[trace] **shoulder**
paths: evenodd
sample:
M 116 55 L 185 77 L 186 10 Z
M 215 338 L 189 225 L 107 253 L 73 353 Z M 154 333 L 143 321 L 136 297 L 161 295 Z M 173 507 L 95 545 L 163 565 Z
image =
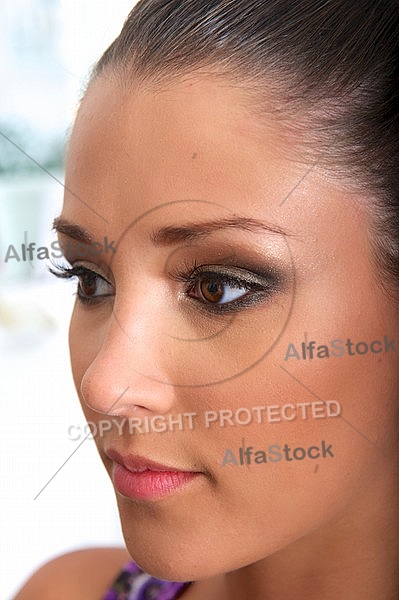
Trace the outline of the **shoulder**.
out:
M 93 548 L 71 552 L 55 558 L 36 571 L 14 598 L 14 600 L 53 600 L 56 596 L 58 600 L 93 600 L 97 600 L 104 595 L 126 563 L 131 560 L 126 550 L 122 548 Z

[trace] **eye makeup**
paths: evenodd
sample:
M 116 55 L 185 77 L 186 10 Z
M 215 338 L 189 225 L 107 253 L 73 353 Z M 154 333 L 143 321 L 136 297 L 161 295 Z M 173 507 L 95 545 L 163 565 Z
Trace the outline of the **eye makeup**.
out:
M 170 272 L 169 276 L 172 280 L 183 283 L 183 293 L 193 301 L 201 304 L 202 308 L 215 314 L 220 314 L 237 312 L 269 300 L 276 292 L 281 291 L 283 282 L 281 276 L 272 270 L 258 269 L 257 273 L 250 268 L 244 266 L 217 264 L 198 264 L 195 259 L 191 264 L 186 259 L 182 266 L 178 267 Z M 228 293 L 225 288 L 230 288 L 233 292 Z
M 81 265 L 77 265 L 69 266 L 65 265 L 53 264 L 49 271 L 58 278 L 66 280 L 78 279 L 77 291 L 76 292 L 79 302 L 86 306 L 92 306 L 100 304 L 105 298 L 109 298 L 113 296 L 112 292 L 107 291 L 107 286 L 112 289 L 112 285 L 103 277 L 93 270 Z M 103 289 L 103 293 L 98 293 L 101 286 Z
M 172 291 L 182 309 L 195 310 L 214 317 L 240 312 L 270 303 L 277 294 L 287 292 L 292 280 L 292 266 L 287 259 L 288 253 L 284 251 L 284 245 L 267 242 L 271 247 L 264 247 L 254 242 L 248 246 L 248 241 L 242 239 L 233 244 L 224 240 L 216 241 L 211 245 L 209 241 L 175 249 L 168 257 L 161 276 L 164 281 L 177 284 Z M 53 265 L 52 274 L 63 279 L 78 278 L 77 296 L 82 305 L 95 308 L 107 299 L 114 298 L 117 288 L 95 269 L 96 263 L 85 261 L 85 265 L 75 263 L 71 266 Z M 148 267 L 151 271 L 154 265 L 157 273 L 157 264 L 164 261 L 164 253 L 160 250 Z M 150 278 L 156 294 L 157 292 L 153 277 Z M 112 273 L 110 279 L 114 280 Z

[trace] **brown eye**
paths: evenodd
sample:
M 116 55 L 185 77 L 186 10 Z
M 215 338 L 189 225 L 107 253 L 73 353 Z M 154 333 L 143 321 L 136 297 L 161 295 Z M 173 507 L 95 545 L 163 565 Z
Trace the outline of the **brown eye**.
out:
M 96 295 L 98 283 L 98 276 L 94 273 L 88 273 L 79 278 L 79 289 L 81 293 L 86 297 L 91 297 Z
M 275 281 L 276 277 L 271 273 L 261 275 L 241 267 L 216 264 L 214 265 L 195 265 L 194 269 L 188 265 L 184 271 L 178 271 L 169 275 L 172 279 L 184 284 L 184 295 L 201 303 L 214 312 L 238 311 L 269 298 L 275 292 L 277 285 Z
M 209 278 L 207 278 L 200 282 L 200 290 L 201 294 L 206 301 L 213 303 L 217 303 L 223 298 L 224 292 L 224 285 L 219 281 Z
M 112 295 L 112 286 L 102 277 L 93 271 L 90 270 L 83 267 L 78 267 L 76 275 L 79 281 L 78 286 L 78 296 L 81 301 L 87 303 L 96 301 L 98 302 L 104 298 Z
M 191 296 L 199 299 L 208 304 L 219 305 L 230 303 L 246 295 L 252 287 L 236 279 L 229 278 L 220 274 L 212 273 L 203 273 L 198 276 L 195 284 L 191 289 Z

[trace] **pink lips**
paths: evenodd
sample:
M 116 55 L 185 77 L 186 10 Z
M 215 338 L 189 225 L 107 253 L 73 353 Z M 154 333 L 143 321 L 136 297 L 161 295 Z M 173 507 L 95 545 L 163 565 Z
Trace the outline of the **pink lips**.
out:
M 165 465 L 140 456 L 123 456 L 114 450 L 110 450 L 106 453 L 114 462 L 112 469 L 112 478 L 114 485 L 118 492 L 127 497 L 140 500 L 154 500 L 170 494 L 180 489 L 194 479 L 198 477 L 201 473 L 193 471 L 186 471 L 170 466 Z

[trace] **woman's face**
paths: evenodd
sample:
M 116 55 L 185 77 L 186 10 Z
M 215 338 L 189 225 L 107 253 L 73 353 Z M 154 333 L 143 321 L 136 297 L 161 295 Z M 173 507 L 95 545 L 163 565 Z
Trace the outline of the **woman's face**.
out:
M 367 510 L 376 503 L 394 470 L 389 457 L 396 457 L 399 321 L 394 306 L 382 292 L 370 252 L 368 198 L 344 191 L 315 166 L 304 164 L 284 129 L 273 119 L 260 125 L 246 110 L 244 93 L 210 79 L 192 77 L 156 92 L 124 86 L 102 77 L 91 85 L 80 109 L 68 149 L 65 203 L 59 224 L 60 239 L 76 247 L 78 231 L 65 225 L 78 225 L 104 248 L 79 259 L 72 249 L 69 261 L 96 274 L 80 274 L 82 300 L 77 298 L 70 329 L 70 347 L 74 380 L 86 418 L 99 427 L 95 443 L 114 483 L 127 548 L 141 567 L 160 578 L 180 580 L 199 579 L 254 563 L 302 538 L 328 534 L 332 540 L 346 531 L 344 525 L 367 499 Z M 151 473 L 130 475 L 118 465 L 122 457 L 140 456 L 195 475 Z

